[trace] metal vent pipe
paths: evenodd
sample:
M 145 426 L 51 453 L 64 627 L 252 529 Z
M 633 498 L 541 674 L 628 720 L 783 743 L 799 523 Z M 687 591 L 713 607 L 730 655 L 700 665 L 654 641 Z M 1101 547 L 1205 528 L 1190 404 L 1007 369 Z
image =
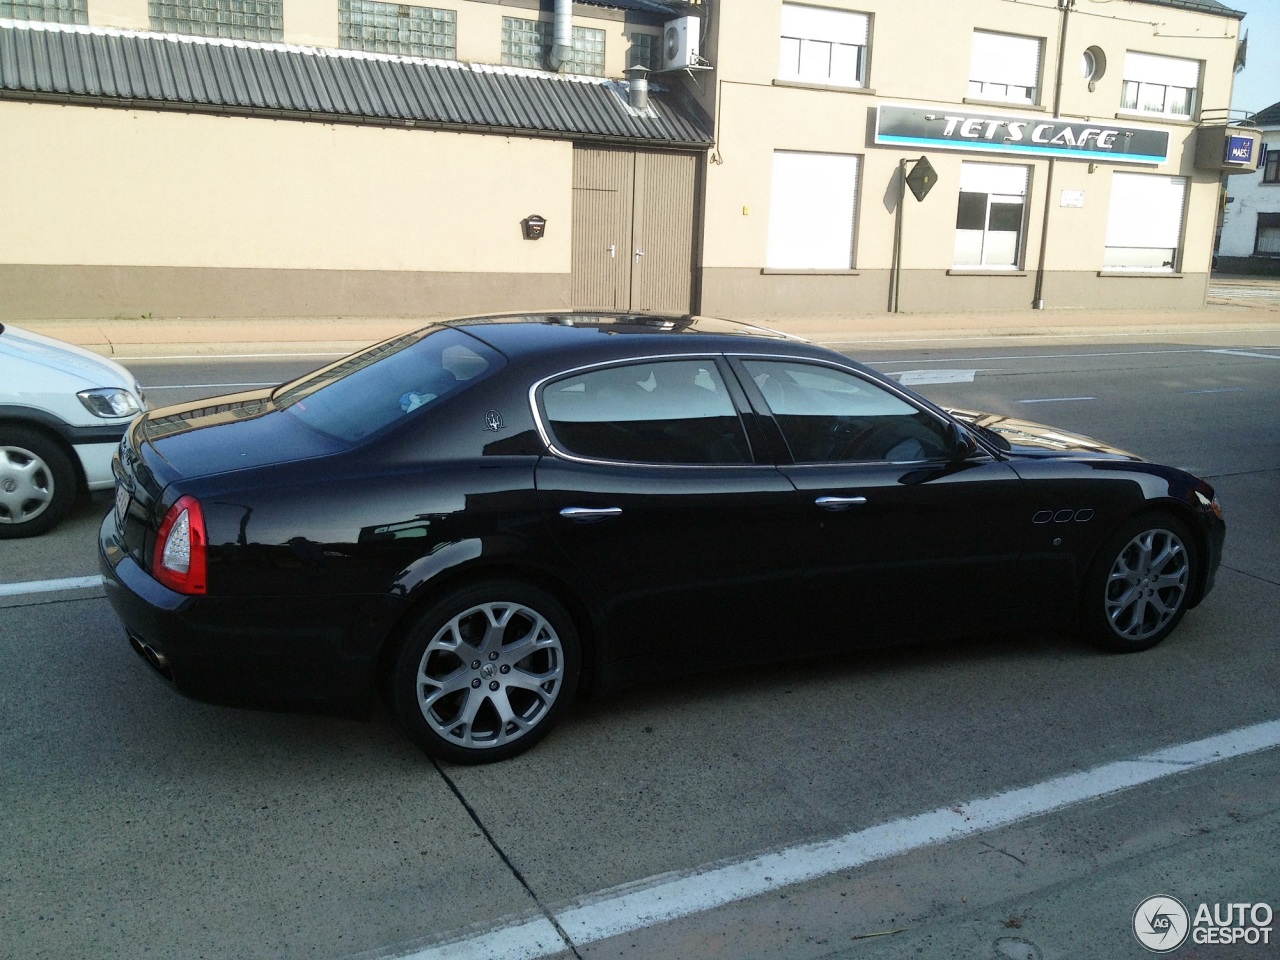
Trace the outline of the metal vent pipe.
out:
M 649 87 L 647 79 L 649 69 L 642 65 L 636 64 L 624 70 L 628 84 L 628 102 L 630 107 L 638 111 L 645 111 L 649 105 Z
M 572 0 L 555 0 L 554 9 L 554 22 L 553 39 L 549 59 L 551 69 L 560 72 L 572 56 Z

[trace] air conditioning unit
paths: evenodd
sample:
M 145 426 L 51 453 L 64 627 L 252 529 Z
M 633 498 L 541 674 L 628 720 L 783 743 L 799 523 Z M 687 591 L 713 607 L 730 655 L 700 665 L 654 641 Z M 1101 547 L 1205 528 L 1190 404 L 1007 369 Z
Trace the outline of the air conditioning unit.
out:
M 700 21 L 698 17 L 688 16 L 668 21 L 664 27 L 661 66 L 663 71 L 689 68 L 700 64 L 699 49 L 699 33 Z

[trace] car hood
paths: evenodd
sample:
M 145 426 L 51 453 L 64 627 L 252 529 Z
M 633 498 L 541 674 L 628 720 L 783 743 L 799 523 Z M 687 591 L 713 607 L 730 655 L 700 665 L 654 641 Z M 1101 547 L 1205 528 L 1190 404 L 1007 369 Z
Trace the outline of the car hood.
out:
M 949 413 L 961 421 L 994 433 L 1007 444 L 1009 453 L 1013 456 L 1043 458 L 1072 458 L 1109 459 L 1139 461 L 1143 458 L 1104 442 L 1031 421 L 995 414 L 950 408 Z
M 132 374 L 122 366 L 83 348 L 10 325 L 4 324 L 0 334 L 0 363 L 17 369 L 24 365 L 42 368 L 42 385 L 46 383 L 51 375 L 62 379 L 68 388 L 119 387 L 136 392 L 137 384 Z
M 173 476 L 194 477 L 207 476 L 254 468 L 283 461 L 302 460 L 327 455 L 346 449 L 345 445 L 310 428 L 297 418 L 276 408 L 270 388 L 154 409 L 138 419 L 132 430 L 133 443 L 145 447 L 171 467 Z

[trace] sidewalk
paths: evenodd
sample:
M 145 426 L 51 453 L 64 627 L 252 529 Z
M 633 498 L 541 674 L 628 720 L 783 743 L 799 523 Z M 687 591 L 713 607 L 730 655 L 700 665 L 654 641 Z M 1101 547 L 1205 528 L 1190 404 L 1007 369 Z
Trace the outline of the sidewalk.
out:
M 1094 310 L 1060 310 L 939 314 L 867 314 L 836 318 L 761 318 L 747 321 L 820 342 L 848 344 L 974 340 L 1096 339 L 1159 338 L 1178 343 L 1209 343 L 1217 338 L 1251 333 L 1280 345 L 1280 297 L 1212 303 L 1204 309 L 1187 311 Z M 240 354 L 343 353 L 431 322 L 431 318 L 367 318 L 307 317 L 303 318 L 151 318 L 96 320 L 18 320 L 15 325 L 88 348 L 104 355 L 125 358 Z

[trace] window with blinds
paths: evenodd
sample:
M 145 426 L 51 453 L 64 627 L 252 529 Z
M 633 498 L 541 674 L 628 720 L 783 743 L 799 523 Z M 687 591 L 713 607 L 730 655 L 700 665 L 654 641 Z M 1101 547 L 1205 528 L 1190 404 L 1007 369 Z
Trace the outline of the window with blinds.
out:
M 1280 257 L 1280 213 L 1258 213 L 1257 218 L 1257 223 L 1254 255 L 1273 257 Z
M 1171 272 L 1177 270 L 1181 244 L 1187 178 L 1115 172 L 1113 176 L 1103 263 L 1104 269 Z
M 961 167 L 954 253 L 954 266 L 969 268 L 1013 269 L 1020 265 L 1023 253 L 1026 217 L 1026 198 L 1030 172 L 1028 166 L 963 162 Z
M 846 270 L 852 267 L 858 191 L 859 161 L 858 156 L 776 151 L 773 158 L 773 173 L 766 263 L 769 268 L 790 269 L 825 269 Z
M 861 87 L 866 85 L 868 47 L 870 18 L 868 14 L 787 3 L 783 3 L 782 10 L 779 79 L 835 86 Z
M 1201 65 L 1199 61 L 1146 54 L 1131 51 L 1126 54 L 1124 67 L 1121 110 L 1184 119 L 1191 118 L 1196 108 L 1196 95 L 1200 81 Z
M 976 30 L 973 37 L 968 95 L 973 98 L 1028 104 L 1038 103 L 1040 94 L 1040 79 L 1043 39 Z

